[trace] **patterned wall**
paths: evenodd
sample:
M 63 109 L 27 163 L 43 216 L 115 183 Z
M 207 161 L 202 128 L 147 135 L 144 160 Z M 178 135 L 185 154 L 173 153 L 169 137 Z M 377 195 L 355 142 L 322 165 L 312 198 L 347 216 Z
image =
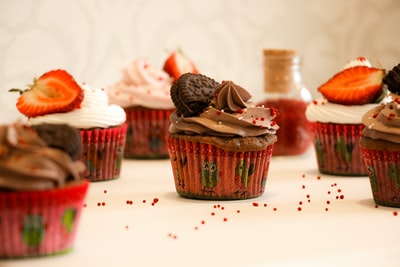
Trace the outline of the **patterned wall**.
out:
M 6 92 L 13 87 L 24 88 L 33 78 L 51 69 L 64 68 L 74 75 L 77 80 L 99 87 L 106 87 L 119 78 L 121 68 L 134 58 L 146 55 L 155 66 L 161 66 L 169 51 L 179 46 L 195 61 L 202 72 L 218 80 L 232 80 L 247 88 L 258 98 L 262 91 L 262 48 L 293 48 L 298 50 L 303 58 L 303 78 L 315 97 L 319 97 L 315 88 L 345 64 L 348 60 L 361 55 L 367 57 L 374 66 L 378 64 L 387 69 L 400 62 L 400 1 L 395 0 L 201 0 L 17 0 L 0 0 L 0 122 L 9 122 L 21 117 L 14 107 L 17 95 Z

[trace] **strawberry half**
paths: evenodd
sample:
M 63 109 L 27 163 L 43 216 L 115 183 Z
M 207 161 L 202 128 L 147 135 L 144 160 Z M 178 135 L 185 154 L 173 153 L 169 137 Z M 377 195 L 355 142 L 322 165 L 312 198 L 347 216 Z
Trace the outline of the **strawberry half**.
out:
M 374 102 L 380 97 L 383 92 L 383 78 L 385 74 L 385 70 L 381 69 L 364 66 L 356 66 L 354 67 L 348 68 L 336 74 L 325 83 L 318 87 L 318 90 L 329 102 L 346 105 L 360 105 Z
M 177 80 L 181 75 L 189 72 L 190 73 L 199 74 L 199 72 L 195 64 L 187 57 L 184 54 L 179 48 L 178 50 L 171 53 L 165 62 L 163 66 L 163 70 L 169 74 L 174 80 Z
M 20 96 L 17 101 L 16 106 L 19 111 L 28 117 L 33 117 L 53 113 L 61 113 L 70 111 L 78 107 L 84 98 L 84 94 L 82 89 L 70 74 L 64 70 L 53 70 L 45 73 L 37 79 L 34 79 L 33 85 L 29 85 L 29 88 L 24 90 L 16 89 L 10 89 L 9 92 L 19 92 Z

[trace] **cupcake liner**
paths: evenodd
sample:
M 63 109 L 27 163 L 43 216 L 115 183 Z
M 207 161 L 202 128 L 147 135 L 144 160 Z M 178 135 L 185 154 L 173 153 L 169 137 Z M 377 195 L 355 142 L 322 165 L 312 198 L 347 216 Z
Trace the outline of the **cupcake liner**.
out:
M 224 150 L 209 144 L 188 141 L 167 136 L 167 141 L 170 159 L 173 172 L 176 190 L 178 194 L 184 197 L 198 199 L 202 199 L 229 200 L 254 198 L 263 194 L 265 189 L 270 161 L 273 149 L 273 144 L 261 151 L 235 152 Z
M 359 142 L 361 138 L 361 133 L 364 127 L 364 124 L 345 124 L 323 123 L 316 122 L 309 124 L 313 137 L 314 147 L 319 171 L 325 174 L 345 176 L 367 176 L 367 172 L 361 152 Z
M 85 196 L 89 185 L 88 180 L 81 183 L 67 186 L 64 188 L 41 191 L 17 192 L 0 192 L 0 258 L 12 258 L 42 256 L 65 252 L 72 249 L 75 239 Z
M 156 110 L 140 108 L 127 108 L 125 111 L 127 115 L 127 122 L 128 126 L 125 149 L 124 156 L 126 158 L 140 158 L 144 159 L 155 158 L 168 158 L 168 151 L 165 139 L 165 137 L 168 133 L 170 124 L 170 115 L 174 110 Z
M 388 151 L 368 149 L 361 146 L 362 155 L 365 161 L 366 169 L 367 167 L 372 192 L 375 203 L 380 205 L 394 207 L 400 207 L 400 151 Z
M 80 133 L 82 144 L 82 155 L 81 160 L 86 164 L 87 168 L 84 175 L 85 178 L 91 181 L 104 181 L 119 178 L 120 174 L 125 142 L 127 127 L 126 123 L 119 126 L 108 128 L 84 129 L 80 129 Z

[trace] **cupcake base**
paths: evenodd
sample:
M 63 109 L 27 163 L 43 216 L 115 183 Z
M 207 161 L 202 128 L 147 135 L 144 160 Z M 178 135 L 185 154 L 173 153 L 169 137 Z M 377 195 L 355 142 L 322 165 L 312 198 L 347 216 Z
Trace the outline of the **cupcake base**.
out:
M 368 172 L 373 198 L 376 204 L 392 207 L 400 207 L 400 151 L 396 151 L 376 150 L 363 147 L 361 147 L 362 152 Z
M 175 137 L 167 136 L 167 141 L 176 190 L 179 195 L 187 198 L 211 200 L 233 200 L 254 198 L 263 194 L 265 189 L 270 161 L 273 149 L 273 144 L 260 151 L 235 152 L 222 149 L 210 144 L 190 141 Z
M 137 107 L 125 108 L 128 126 L 124 156 L 125 158 L 148 159 L 153 159 L 168 158 L 168 151 L 165 139 L 165 136 L 168 134 L 170 122 L 170 115 L 174 110 L 156 110 Z
M 364 126 L 363 124 L 344 124 L 324 123 L 314 122 L 309 124 L 313 137 L 314 147 L 319 171 L 325 174 L 343 176 L 367 176 L 367 172 L 361 152 L 359 142 L 361 138 L 361 133 Z
M 41 191 L 17 192 L 0 192 L 0 235 L 2 240 L 0 243 L 0 258 L 9 258 L 32 257 L 51 255 L 65 253 L 72 249 L 75 239 L 83 205 L 84 199 L 88 190 L 89 182 L 85 181 L 78 184 L 72 184 L 63 188 Z
M 86 164 L 87 169 L 84 175 L 85 178 L 92 182 L 97 181 L 105 181 L 119 178 L 120 174 L 124 150 L 127 127 L 125 123 L 123 125 L 102 129 L 104 128 L 88 129 L 80 129 L 80 133 L 82 144 L 82 155 L 81 160 Z

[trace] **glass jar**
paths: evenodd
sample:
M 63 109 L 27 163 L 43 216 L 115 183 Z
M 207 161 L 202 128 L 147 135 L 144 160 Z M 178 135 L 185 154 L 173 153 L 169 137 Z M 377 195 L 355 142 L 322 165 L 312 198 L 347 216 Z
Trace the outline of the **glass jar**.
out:
M 274 144 L 273 156 L 279 156 L 300 155 L 307 151 L 312 142 L 311 134 L 308 128 L 305 113 L 307 105 L 312 101 L 312 97 L 309 91 L 304 84 L 302 78 L 300 71 L 300 58 L 297 51 L 288 49 L 263 49 L 264 63 L 264 91 L 263 100 L 257 104 L 278 109 L 280 115 L 275 119 L 280 128 L 277 132 L 278 141 Z

